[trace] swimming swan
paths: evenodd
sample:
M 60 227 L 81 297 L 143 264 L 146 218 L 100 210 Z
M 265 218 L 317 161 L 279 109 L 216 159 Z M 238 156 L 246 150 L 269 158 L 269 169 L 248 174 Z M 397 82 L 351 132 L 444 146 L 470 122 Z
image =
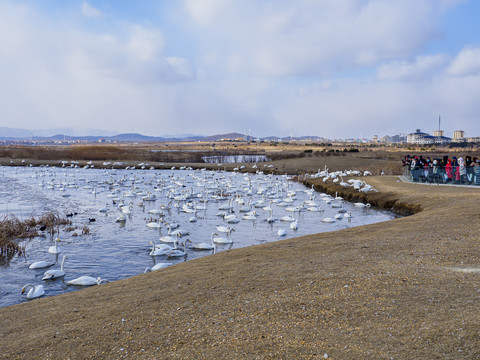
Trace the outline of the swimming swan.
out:
M 59 270 L 49 270 L 44 273 L 44 278 L 43 276 L 42 280 L 51 280 L 62 277 L 65 275 L 64 267 L 64 263 L 68 256 L 64 255 L 61 264 L 61 269 Z
M 155 271 L 169 266 L 173 264 L 171 263 L 158 263 L 151 267 L 147 267 L 144 272 L 145 273 L 152 271 Z
M 224 244 L 228 244 L 233 243 L 233 240 L 231 238 L 231 232 L 236 230 L 232 228 L 227 234 L 228 234 L 228 238 L 218 237 L 214 237 L 213 240 L 215 243 Z
M 149 243 L 152 245 L 152 249 L 149 255 L 154 256 L 165 255 L 170 251 L 174 249 L 175 248 L 165 244 L 154 245 L 156 244 L 152 241 Z
M 81 276 L 81 277 L 68 281 L 67 280 L 67 285 L 89 286 L 94 285 L 99 285 L 103 282 L 109 282 L 105 279 L 101 279 L 100 277 L 96 278 L 88 276 Z
M 54 245 L 49 247 L 48 252 L 54 254 L 58 254 L 62 251 L 61 250 L 58 246 L 58 242 L 60 242 L 60 239 L 58 238 L 56 239 L 55 240 Z
M 41 260 L 43 261 L 39 261 L 32 263 L 29 267 L 29 269 L 37 269 L 46 268 L 54 265 L 56 263 L 45 261 Z
M 31 289 L 27 292 L 27 299 L 31 299 L 39 297 L 44 295 L 45 294 L 44 287 L 43 285 L 38 285 L 26 284 L 22 289 L 22 295 L 27 289 Z
M 202 243 L 196 244 L 192 246 L 192 249 L 197 250 L 210 250 L 215 249 L 216 245 L 214 241 L 214 236 L 218 236 L 218 234 L 214 232 L 211 235 L 211 243 Z

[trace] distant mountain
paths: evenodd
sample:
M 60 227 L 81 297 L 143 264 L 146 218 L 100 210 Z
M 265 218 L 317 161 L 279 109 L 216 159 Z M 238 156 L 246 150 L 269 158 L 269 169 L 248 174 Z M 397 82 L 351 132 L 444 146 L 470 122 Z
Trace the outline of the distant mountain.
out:
M 4 139 L 23 138 L 29 138 L 34 135 L 32 131 L 31 130 L 12 128 L 4 127 L 0 127 L 0 138 Z
M 76 137 L 95 136 L 112 136 L 118 133 L 113 131 L 94 129 L 81 129 L 63 128 L 43 129 L 39 129 L 35 130 L 14 128 L 4 127 L 0 127 L 0 139 L 12 139 L 16 138 L 27 139 L 33 137 L 49 137 L 56 136 L 56 134 L 60 134 L 68 136 Z
M 147 136 L 136 133 L 125 133 L 107 137 L 106 139 L 113 141 L 126 142 L 147 142 L 164 141 L 168 140 L 168 139 L 161 137 L 157 137 Z
M 245 139 L 245 135 L 238 133 L 230 133 L 226 134 L 220 134 L 211 136 L 207 136 L 203 137 L 203 140 L 206 141 L 213 141 L 228 140 Z
M 4 127 L 0 127 L 0 140 L 5 140 L 12 141 L 17 140 L 30 141 L 30 140 L 47 142 L 50 141 L 85 141 L 96 142 L 100 141 L 121 142 L 154 142 L 177 141 L 201 141 L 210 142 L 226 140 L 254 140 L 254 137 L 234 132 L 232 133 L 212 135 L 210 136 L 194 135 L 190 134 L 186 135 L 177 135 L 176 137 L 166 136 L 157 137 L 155 136 L 148 136 L 137 133 L 123 133 L 119 134 L 106 132 L 102 133 L 102 130 L 84 130 L 62 129 L 66 131 L 52 132 L 60 129 L 30 130 Z M 270 136 L 260 139 L 266 141 L 312 140 L 320 139 L 316 136 L 288 137 L 281 138 L 274 136 Z M 79 133 L 86 132 L 90 135 L 74 135 L 75 132 Z

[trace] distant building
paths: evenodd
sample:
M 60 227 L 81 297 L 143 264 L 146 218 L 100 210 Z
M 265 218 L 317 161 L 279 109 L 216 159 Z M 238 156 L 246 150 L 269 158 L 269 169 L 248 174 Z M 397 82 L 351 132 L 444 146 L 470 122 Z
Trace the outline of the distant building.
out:
M 433 144 L 435 143 L 435 138 L 427 133 L 422 132 L 420 129 L 416 129 L 416 131 L 407 135 L 407 143 L 420 145 Z
M 453 139 L 451 139 L 455 142 L 461 142 L 465 141 L 465 131 L 461 130 L 455 130 L 453 133 Z
M 421 132 L 421 129 L 416 129 L 415 133 L 407 134 L 407 143 L 420 145 L 441 144 L 446 144 L 451 143 L 452 139 L 443 135 L 445 131 L 439 130 L 434 131 L 434 136 L 427 133 Z
M 371 142 L 376 143 L 378 143 L 378 135 L 374 135 L 371 140 Z
M 466 142 L 473 143 L 480 143 L 480 137 L 470 137 L 466 139 L 468 141 Z

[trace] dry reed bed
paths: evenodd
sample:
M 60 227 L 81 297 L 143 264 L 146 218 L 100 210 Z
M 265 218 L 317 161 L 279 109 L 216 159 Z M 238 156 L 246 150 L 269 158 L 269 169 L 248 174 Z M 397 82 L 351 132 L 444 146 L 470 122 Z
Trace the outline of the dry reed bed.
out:
M 21 220 L 12 215 L 4 216 L 0 221 L 0 263 L 11 260 L 16 255 L 20 255 L 24 253 L 24 249 L 18 243 L 18 239 L 27 238 L 32 238 L 40 235 L 39 230 L 41 228 L 48 233 L 53 233 L 58 226 L 70 224 L 69 220 L 62 218 L 57 214 L 53 213 L 48 213 L 37 219 L 32 217 L 25 220 Z

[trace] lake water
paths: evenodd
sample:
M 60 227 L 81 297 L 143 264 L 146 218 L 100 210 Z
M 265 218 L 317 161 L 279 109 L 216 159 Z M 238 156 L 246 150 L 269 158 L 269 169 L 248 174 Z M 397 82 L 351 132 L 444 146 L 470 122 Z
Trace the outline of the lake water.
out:
M 0 167 L 0 215 L 14 215 L 19 218 L 39 217 L 52 210 L 63 217 L 67 214 L 77 214 L 69 218 L 76 230 L 67 232 L 62 226 L 59 233 L 61 253 L 55 256 L 47 251 L 55 240 L 49 235 L 19 241 L 26 249 L 26 255 L 13 258 L 10 262 L 0 266 L 0 307 L 27 301 L 21 290 L 25 284 L 44 284 L 46 297 L 82 288 L 66 285 L 66 281 L 85 275 L 104 278 L 110 281 L 126 278 L 143 273 L 145 269 L 159 262 L 177 263 L 212 254 L 213 251 L 195 251 L 189 248 L 185 257 L 150 256 L 151 240 L 160 245 L 159 237 L 167 235 L 166 223 L 177 223 L 191 234 L 181 237 L 181 241 L 188 239 L 194 244 L 201 242 L 210 243 L 211 234 L 216 231 L 220 237 L 227 235 L 216 230 L 217 225 L 230 226 L 236 230 L 231 235 L 233 243 L 217 246 L 217 252 L 315 233 L 335 230 L 393 219 L 395 215 L 389 212 L 357 207 L 350 203 L 317 193 L 283 176 L 232 173 L 220 171 L 190 170 L 107 170 L 91 168 L 13 167 Z M 68 256 L 64 266 L 66 277 L 53 280 L 42 280 L 45 270 L 58 269 L 64 253 Z M 229 204 L 240 222 L 230 225 L 219 215 Z M 28 265 L 39 260 L 57 261 L 55 265 L 47 269 L 30 270 Z M 332 223 L 321 222 L 325 218 L 334 218 L 340 211 L 351 213 L 351 218 L 339 219 Z M 290 223 L 278 219 L 293 215 L 299 225 L 297 230 L 290 229 Z M 119 204 L 127 206 L 126 222 L 117 223 L 116 219 L 122 214 Z M 256 211 L 255 221 L 243 219 L 247 210 Z M 147 227 L 147 222 L 159 221 L 161 229 Z M 263 209 L 268 206 L 272 208 L 274 223 L 266 222 L 272 213 Z M 89 228 L 89 235 L 81 235 L 84 226 Z M 197 222 L 190 222 L 195 207 Z M 277 234 L 281 228 L 287 234 L 281 237 Z M 141 200 L 153 195 L 157 200 Z M 322 211 L 312 211 L 316 207 Z
M 205 156 L 201 159 L 206 163 L 244 163 L 261 162 L 265 162 L 270 160 L 264 155 L 220 155 L 216 156 Z

